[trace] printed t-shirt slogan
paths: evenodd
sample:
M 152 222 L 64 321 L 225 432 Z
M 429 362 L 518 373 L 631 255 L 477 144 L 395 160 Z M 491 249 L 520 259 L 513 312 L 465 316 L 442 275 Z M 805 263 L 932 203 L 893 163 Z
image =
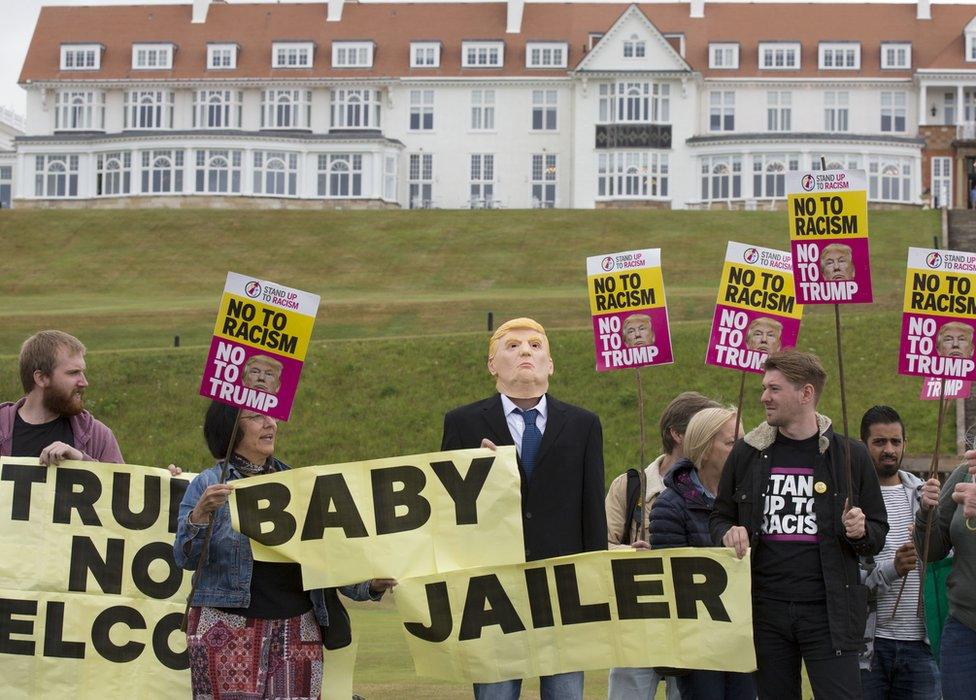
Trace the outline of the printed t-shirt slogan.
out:
M 866 175 L 864 170 L 792 171 L 786 175 L 790 234 L 797 302 L 804 304 L 847 303 L 867 303 L 872 301 L 872 292 L 868 235 Z
M 974 331 L 976 324 L 976 253 L 918 248 L 911 247 L 908 254 L 899 363 L 899 373 L 907 375 L 918 375 L 939 379 L 976 381 L 976 362 L 974 358 Z
M 803 308 L 795 299 L 791 255 L 786 252 L 729 241 L 727 249 L 706 358 L 706 364 L 758 373 L 762 373 L 767 354 L 796 345 Z
M 601 371 L 673 363 L 668 317 L 661 264 L 660 249 L 646 249 L 587 257 L 588 289 L 596 349 L 596 370 Z
M 230 405 L 287 420 L 290 414 L 320 300 L 319 296 L 273 283 L 229 272 L 220 304 L 211 345 L 200 388 L 201 395 Z

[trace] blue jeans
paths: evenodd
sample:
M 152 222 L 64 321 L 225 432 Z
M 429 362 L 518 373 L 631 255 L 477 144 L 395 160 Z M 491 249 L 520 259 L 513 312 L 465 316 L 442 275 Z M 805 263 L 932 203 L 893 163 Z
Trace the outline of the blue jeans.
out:
M 867 700 L 938 700 L 941 696 L 939 671 L 928 645 L 923 640 L 911 641 L 895 640 L 878 637 L 874 641 L 874 653 L 872 658 L 870 671 L 862 669 L 860 673 L 863 698 Z
M 540 677 L 540 694 L 541 700 L 582 700 L 584 675 L 582 671 Z M 521 692 L 522 678 L 492 683 L 474 683 L 474 697 L 478 700 L 518 700 Z
M 976 632 L 950 615 L 943 630 L 941 641 L 941 659 L 940 663 L 943 698 L 947 700 L 971 700 L 974 693 L 974 678 L 973 673 L 976 668 Z
M 678 690 L 677 679 L 673 676 L 662 677 L 654 668 L 619 667 L 610 669 L 608 683 L 608 700 L 654 700 L 660 681 L 664 680 L 666 684 L 666 700 L 682 700 Z

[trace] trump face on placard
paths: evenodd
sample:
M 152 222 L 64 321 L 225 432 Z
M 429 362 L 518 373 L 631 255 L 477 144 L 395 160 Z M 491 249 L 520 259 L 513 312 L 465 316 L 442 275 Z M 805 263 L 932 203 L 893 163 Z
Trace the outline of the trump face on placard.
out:
M 634 347 L 652 345 L 655 339 L 655 336 L 650 316 L 646 314 L 635 313 L 630 315 L 624 320 L 621 330 L 621 334 L 624 344 L 629 347 Z
M 954 321 L 942 325 L 937 332 L 937 350 L 939 355 L 946 357 L 969 358 L 973 357 L 974 351 L 974 328 L 965 323 Z
M 782 323 L 770 317 L 757 317 L 749 324 L 746 334 L 746 344 L 748 349 L 766 352 L 778 352 L 781 348 L 781 339 L 783 328 Z
M 823 280 L 830 281 L 842 281 L 853 280 L 855 272 L 851 247 L 845 244 L 833 243 L 824 247 L 821 252 L 820 265 Z
M 274 394 L 279 390 L 283 366 L 281 362 L 271 357 L 264 355 L 253 355 L 245 362 L 242 381 L 245 386 Z

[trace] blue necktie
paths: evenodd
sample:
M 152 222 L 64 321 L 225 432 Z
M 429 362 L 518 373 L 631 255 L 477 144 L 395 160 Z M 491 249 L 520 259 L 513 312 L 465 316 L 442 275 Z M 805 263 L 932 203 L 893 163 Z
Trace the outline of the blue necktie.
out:
M 522 437 L 521 448 L 521 454 L 522 466 L 527 479 L 531 478 L 532 473 L 542 440 L 542 434 L 536 424 L 536 420 L 540 412 L 536 409 L 530 409 L 524 412 L 518 409 L 516 410 L 523 415 L 525 425 Z

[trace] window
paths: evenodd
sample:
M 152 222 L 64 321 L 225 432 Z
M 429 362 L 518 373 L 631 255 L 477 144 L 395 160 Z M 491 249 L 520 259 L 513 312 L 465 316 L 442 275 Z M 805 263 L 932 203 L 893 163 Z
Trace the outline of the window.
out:
M 199 90 L 194 92 L 193 127 L 207 129 L 240 128 L 241 122 L 242 100 L 242 92 L 231 90 Z
M 643 58 L 646 54 L 646 43 L 635 34 L 626 39 L 623 44 L 623 58 Z
M 965 28 L 965 60 L 968 62 L 976 61 L 976 23 L 971 21 Z
M 963 91 L 963 114 L 965 122 L 969 122 L 976 121 L 976 90 L 968 89 Z
M 783 70 L 792 70 L 800 68 L 800 43 L 759 43 L 759 65 L 760 69 Z
M 470 208 L 492 208 L 494 201 L 494 154 L 472 154 L 470 158 Z
M 668 197 L 668 177 L 669 171 L 668 154 L 649 151 L 638 151 L 634 152 L 607 152 L 598 154 L 598 187 L 597 196 L 607 198 L 632 198 L 636 199 L 663 198 Z
M 907 94 L 904 92 L 881 92 L 881 125 L 880 130 L 883 132 L 904 132 L 906 129 L 906 114 Z
M 282 196 L 297 196 L 298 166 L 299 155 L 295 153 L 259 151 L 255 151 L 253 155 L 253 192 L 257 195 Z
M 312 60 L 313 44 L 310 42 L 275 42 L 273 45 L 273 57 L 272 68 L 308 68 L 312 67 Z
M 956 120 L 956 106 L 957 96 L 955 91 L 946 91 L 943 95 L 943 117 L 942 124 L 947 125 L 955 124 Z
M 11 206 L 12 184 L 12 166 L 0 166 L 0 209 L 9 209 Z
M 557 116 L 558 94 L 557 90 L 532 90 L 532 130 L 548 130 L 552 131 L 557 129 Z
M 56 96 L 55 123 L 55 130 L 104 130 L 105 95 L 102 91 L 80 90 L 70 90 L 68 91 L 59 91 Z
M 142 151 L 141 190 L 143 194 L 183 193 L 183 178 L 184 152 L 180 150 L 152 150 L 154 151 Z
M 414 153 L 409 155 L 408 182 L 408 205 L 410 209 L 427 208 L 432 207 L 433 195 L 433 155 L 426 153 Z
M 332 66 L 337 68 L 348 67 L 372 67 L 373 55 L 374 46 L 372 42 L 333 42 L 332 47 Z
M 195 192 L 211 194 L 237 194 L 241 193 L 242 167 L 242 151 L 238 150 L 210 149 L 200 149 L 196 152 L 196 167 Z
M 883 43 L 881 46 L 881 69 L 909 69 L 911 66 L 911 52 L 912 48 L 910 43 Z
M 871 157 L 868 162 L 869 200 L 905 202 L 911 202 L 911 175 L 912 163 L 911 159 L 894 157 L 888 158 Z
M 148 70 L 171 69 L 173 62 L 173 56 L 174 44 L 134 44 L 132 48 L 132 69 Z
M 931 195 L 933 208 L 952 208 L 952 157 L 932 157 L 931 162 Z
M 464 41 L 462 45 L 462 67 L 472 67 L 476 68 L 491 67 L 501 67 L 503 64 L 504 42 L 470 42 Z
M 767 130 L 784 132 L 791 130 L 791 93 L 787 91 L 771 91 L 767 93 Z
M 439 67 L 440 61 L 440 52 L 441 46 L 439 42 L 412 42 L 410 51 L 411 61 L 411 68 L 434 68 Z
M 131 152 L 100 153 L 96 155 L 96 180 L 95 195 L 100 196 L 125 195 L 130 194 L 131 180 Z
M 825 170 L 855 170 L 861 168 L 861 156 L 852 154 L 825 154 L 826 166 Z M 810 167 L 811 170 L 821 170 L 821 163 L 819 155 L 811 158 Z
M 172 91 L 154 90 L 136 90 L 125 92 L 124 126 L 128 129 L 171 129 L 173 113 L 173 95 Z
M 741 156 L 733 155 L 731 156 L 720 156 L 702 157 L 701 162 L 701 199 L 705 201 L 737 199 L 741 199 L 741 179 L 742 163 Z
M 824 94 L 824 129 L 828 132 L 847 132 L 849 128 L 849 93 L 845 91 L 826 91 Z
M 262 90 L 262 113 L 260 127 L 268 129 L 309 129 L 311 113 L 311 91 L 298 89 Z
M 494 131 L 495 98 L 495 90 L 472 90 L 471 105 L 471 130 L 482 131 Z
M 362 196 L 363 173 L 362 158 L 361 154 L 321 154 L 318 158 L 318 193 L 319 197 L 333 198 L 358 197 Z
M 396 199 L 397 160 L 396 156 L 390 155 L 384 155 L 384 162 L 383 185 L 383 198 L 389 201 L 395 201 Z
M 735 125 L 735 91 L 713 91 L 709 93 L 709 131 L 734 131 Z
M 78 181 L 79 159 L 78 155 L 37 155 L 35 159 L 35 196 L 40 197 L 53 198 L 74 197 L 78 196 Z
M 410 119 L 409 126 L 412 131 L 432 130 L 434 126 L 434 90 L 430 89 L 423 90 L 410 90 Z
M 588 50 L 592 50 L 597 43 L 601 40 L 604 35 L 603 33 L 595 32 L 589 32 L 588 35 Z
M 378 90 L 364 89 L 339 89 L 331 91 L 331 127 L 335 129 L 380 129 L 380 94 Z
M 60 46 L 60 70 L 99 70 L 102 48 L 101 44 L 65 44 Z
M 783 155 L 753 156 L 753 197 L 758 198 L 785 198 L 785 176 L 787 171 L 799 169 L 799 155 L 795 154 Z
M 532 154 L 531 159 L 531 196 L 532 208 L 554 208 L 556 203 L 557 181 L 557 154 L 542 153 L 544 154 Z
M 620 82 L 611 84 L 601 84 L 599 91 L 599 122 L 604 123 L 670 123 L 670 85 L 663 83 L 635 82 Z
M 563 68 L 567 66 L 567 44 L 563 43 L 539 43 L 529 42 L 526 46 L 526 68 Z
M 843 42 L 839 43 L 819 43 L 819 69 L 824 70 L 855 70 L 860 68 L 860 44 L 852 42 Z
M 739 65 L 739 45 L 734 43 L 715 43 L 709 45 L 709 68 L 714 69 L 738 69 Z
M 238 45 L 234 44 L 208 44 L 207 49 L 207 65 L 208 69 L 236 69 Z

